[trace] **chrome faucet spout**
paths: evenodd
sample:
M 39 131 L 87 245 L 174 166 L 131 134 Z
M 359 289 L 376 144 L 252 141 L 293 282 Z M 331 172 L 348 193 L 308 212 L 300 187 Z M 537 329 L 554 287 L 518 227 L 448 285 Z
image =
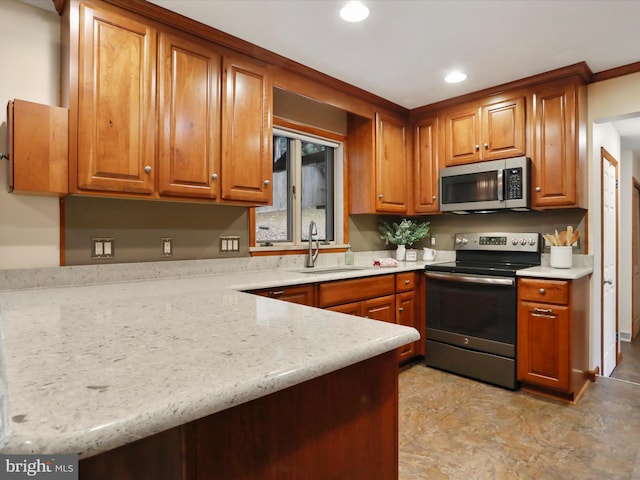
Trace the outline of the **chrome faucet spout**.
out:
M 319 254 L 319 241 L 317 231 L 317 226 L 316 222 L 312 220 L 309 224 L 308 239 L 308 255 L 306 265 L 306 267 L 311 268 L 315 266 L 315 262 Z M 313 239 L 314 235 L 316 238 L 316 245 L 315 254 L 313 251 Z

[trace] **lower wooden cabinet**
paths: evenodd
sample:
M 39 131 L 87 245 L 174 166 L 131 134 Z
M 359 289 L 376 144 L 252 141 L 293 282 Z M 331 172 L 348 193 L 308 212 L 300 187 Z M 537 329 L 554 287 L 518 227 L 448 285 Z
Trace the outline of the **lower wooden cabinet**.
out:
M 314 284 L 298 285 L 254 290 L 246 292 L 281 300 L 311 306 L 315 306 L 337 312 L 408 326 L 416 328 L 424 338 L 423 287 L 422 276 L 415 272 L 404 272 L 395 274 L 380 275 L 344 280 L 330 281 Z M 424 355 L 424 343 L 422 339 L 397 349 L 399 362 L 403 363 L 419 355 Z
M 533 278 L 520 278 L 518 282 L 518 295 L 519 299 L 518 314 L 517 375 L 522 387 L 569 400 L 576 400 L 587 384 L 589 367 L 588 360 L 588 277 L 576 280 L 561 280 Z

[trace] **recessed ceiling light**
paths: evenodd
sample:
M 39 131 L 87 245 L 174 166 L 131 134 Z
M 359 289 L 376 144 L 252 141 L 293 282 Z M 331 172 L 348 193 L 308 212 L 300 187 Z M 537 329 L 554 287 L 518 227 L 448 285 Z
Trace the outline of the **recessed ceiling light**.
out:
M 445 81 L 448 83 L 458 83 L 464 81 L 467 77 L 467 75 L 463 73 L 458 71 L 455 71 L 450 73 L 445 77 Z
M 369 13 L 369 9 L 360 1 L 355 0 L 353 1 L 349 1 L 340 11 L 340 15 L 343 20 L 350 22 L 358 22 L 362 21 L 368 17 Z

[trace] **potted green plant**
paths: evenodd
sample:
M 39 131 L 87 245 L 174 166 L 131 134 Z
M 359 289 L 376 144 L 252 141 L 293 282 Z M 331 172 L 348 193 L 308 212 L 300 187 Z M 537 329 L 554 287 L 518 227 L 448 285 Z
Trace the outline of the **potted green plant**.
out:
M 412 248 L 413 244 L 424 238 L 428 235 L 430 222 L 417 222 L 405 218 L 399 223 L 390 223 L 383 221 L 380 222 L 378 228 L 380 234 L 380 238 L 384 240 L 386 244 L 391 244 L 397 246 L 396 255 L 396 260 L 405 260 L 406 247 Z M 415 260 L 416 256 L 414 255 L 408 258 Z

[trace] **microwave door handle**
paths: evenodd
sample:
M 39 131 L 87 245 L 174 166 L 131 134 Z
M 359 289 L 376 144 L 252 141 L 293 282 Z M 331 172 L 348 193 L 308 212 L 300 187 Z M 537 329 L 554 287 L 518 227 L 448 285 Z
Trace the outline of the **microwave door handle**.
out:
M 498 201 L 502 202 L 503 200 L 504 202 L 504 174 L 505 170 L 501 169 L 500 168 L 497 172 L 497 185 Z

